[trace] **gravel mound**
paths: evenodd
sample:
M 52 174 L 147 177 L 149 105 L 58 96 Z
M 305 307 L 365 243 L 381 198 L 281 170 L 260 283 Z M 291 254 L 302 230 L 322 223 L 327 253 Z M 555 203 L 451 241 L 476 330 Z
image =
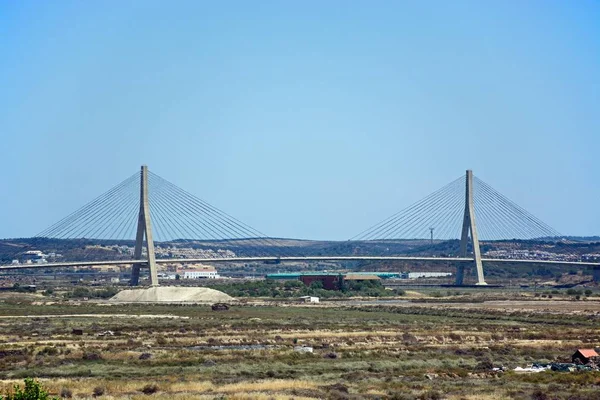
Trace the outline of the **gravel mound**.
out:
M 179 302 L 204 303 L 227 302 L 235 299 L 230 296 L 220 291 L 203 287 L 175 287 L 160 286 L 141 289 L 132 289 L 122 290 L 109 300 L 115 302 Z

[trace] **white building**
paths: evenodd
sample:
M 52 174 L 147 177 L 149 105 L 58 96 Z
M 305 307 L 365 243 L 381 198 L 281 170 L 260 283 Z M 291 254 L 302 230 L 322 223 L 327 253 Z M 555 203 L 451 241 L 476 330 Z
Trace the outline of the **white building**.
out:
M 449 272 L 409 272 L 408 275 L 408 279 L 429 278 L 445 277 L 450 276 L 453 274 Z
M 209 267 L 203 266 L 196 269 L 186 269 L 178 271 L 181 279 L 216 279 L 220 277 L 217 271 L 214 267 Z
M 23 253 L 24 256 L 29 256 L 33 258 L 42 258 L 46 256 L 42 251 L 36 250 L 30 250 Z
M 299 298 L 306 303 L 319 303 L 319 297 L 307 296 L 303 296 Z
M 42 252 L 43 251 L 35 250 L 30 250 L 23 253 L 22 257 L 26 263 L 45 263 L 47 255 Z

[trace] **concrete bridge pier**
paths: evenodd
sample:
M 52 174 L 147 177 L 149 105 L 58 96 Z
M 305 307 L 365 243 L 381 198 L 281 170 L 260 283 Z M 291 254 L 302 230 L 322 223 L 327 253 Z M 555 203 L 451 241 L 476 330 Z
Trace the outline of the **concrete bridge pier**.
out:
M 140 205 L 134 254 L 134 259 L 141 260 L 144 243 L 144 235 L 146 239 L 145 244 L 147 255 L 147 266 L 150 270 L 150 280 L 152 286 L 159 286 L 157 271 L 157 266 L 155 260 L 155 255 L 151 221 L 150 214 L 150 209 L 148 193 L 148 171 L 147 166 L 141 166 L 140 185 Z M 134 264 L 132 267 L 132 273 L 130 285 L 135 286 L 139 285 L 140 268 L 145 265 L 141 264 Z
M 466 170 L 466 177 L 465 207 L 460 246 L 460 257 L 468 257 L 468 244 L 470 238 L 473 254 L 473 260 L 475 264 L 477 275 L 477 285 L 486 285 L 484 278 L 484 274 L 479 242 L 475 215 L 475 211 L 473 195 L 473 175 L 472 170 Z M 464 265 L 459 265 L 457 268 L 456 285 L 462 285 L 464 276 Z
M 460 286 L 462 286 L 464 283 L 464 274 L 465 266 L 461 264 L 458 264 L 456 267 L 456 276 L 455 285 Z
M 600 266 L 597 266 L 593 267 L 593 281 L 596 283 L 600 283 Z

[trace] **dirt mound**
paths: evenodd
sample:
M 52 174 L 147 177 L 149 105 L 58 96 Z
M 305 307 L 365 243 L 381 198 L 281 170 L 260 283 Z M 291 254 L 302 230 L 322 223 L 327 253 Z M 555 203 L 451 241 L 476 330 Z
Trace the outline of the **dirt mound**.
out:
M 206 303 L 227 302 L 235 299 L 225 293 L 213 289 L 202 287 L 170 287 L 161 286 L 142 289 L 134 289 L 122 290 L 109 300 L 115 302 L 179 302 L 202 303 Z

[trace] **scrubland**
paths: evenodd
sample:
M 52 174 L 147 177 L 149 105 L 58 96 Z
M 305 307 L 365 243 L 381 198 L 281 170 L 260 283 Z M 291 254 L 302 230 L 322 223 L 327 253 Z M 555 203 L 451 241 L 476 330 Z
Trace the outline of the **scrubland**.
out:
M 496 300 L 491 304 L 452 296 L 418 296 L 419 302 L 371 305 L 341 302 L 304 305 L 288 302 L 250 301 L 233 305 L 228 311 L 213 311 L 205 305 L 108 305 L 103 302 L 33 302 L 26 296 L 0 301 L 0 392 L 4 392 L 26 377 L 36 377 L 53 395 L 68 398 L 125 399 L 442 399 L 561 399 L 584 400 L 600 398 L 600 372 L 518 374 L 510 370 L 536 362 L 567 361 L 577 347 L 598 347 L 600 340 L 600 305 L 596 300 L 539 299 L 532 296 L 503 301 L 500 293 L 489 293 L 486 297 Z M 313 353 L 294 351 L 299 346 L 312 346 Z M 494 371 L 493 367 L 504 367 L 505 371 Z M 83 335 L 74 334 L 74 330 L 83 330 Z

